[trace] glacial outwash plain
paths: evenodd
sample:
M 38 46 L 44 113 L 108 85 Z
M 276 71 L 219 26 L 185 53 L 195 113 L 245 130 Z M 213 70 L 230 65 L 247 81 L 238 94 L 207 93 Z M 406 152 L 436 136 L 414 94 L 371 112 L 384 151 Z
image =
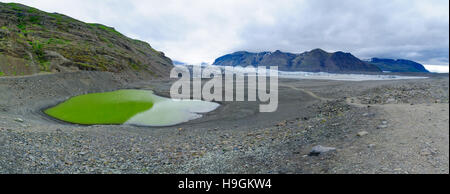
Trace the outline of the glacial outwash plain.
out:
M 417 72 L 413 73 L 384 73 L 378 68 L 347 53 L 333 54 L 318 50 L 296 55 L 274 52 L 297 62 L 299 69 L 323 70 L 329 66 L 335 74 L 348 58 L 353 62 L 348 68 L 361 64 L 371 69 L 370 74 L 394 75 L 417 77 L 410 79 L 352 81 L 323 79 L 299 79 L 279 77 L 279 104 L 276 112 L 262 114 L 259 109 L 260 102 L 217 102 L 220 106 L 196 119 L 170 126 L 156 127 L 127 124 L 107 125 L 85 125 L 68 123 L 48 116 L 44 111 L 76 96 L 132 89 L 150 91 L 159 96 L 168 98 L 171 85 L 178 79 L 169 79 L 169 73 L 173 65 L 172 61 L 161 52 L 153 49 L 148 43 L 128 38 L 111 28 L 98 24 L 87 24 L 60 14 L 51 14 L 18 4 L 0 4 L 0 174 L 45 173 L 71 174 L 83 173 L 111 173 L 166 174 L 171 173 L 316 174 L 366 174 L 449 173 L 449 74 Z M 309 61 L 326 65 L 319 68 L 311 66 L 303 67 Z M 245 53 L 246 58 L 260 55 Z M 235 64 L 231 61 L 222 61 L 223 64 Z M 322 57 L 325 62 L 321 62 L 315 55 Z M 303 61 L 297 61 L 294 57 L 301 57 Z

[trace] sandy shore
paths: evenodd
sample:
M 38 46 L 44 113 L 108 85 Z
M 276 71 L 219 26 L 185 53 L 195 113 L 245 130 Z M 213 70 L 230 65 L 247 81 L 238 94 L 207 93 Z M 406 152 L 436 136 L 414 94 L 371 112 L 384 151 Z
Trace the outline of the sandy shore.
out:
M 128 79 L 111 73 L 91 72 L 32 76 L 17 78 L 0 78 L 0 173 L 448 173 L 449 159 L 448 91 L 449 83 L 448 76 L 434 76 L 429 79 L 355 82 L 316 80 L 280 80 L 278 112 L 272 113 L 259 113 L 259 102 L 224 102 L 220 108 L 198 120 L 172 127 L 155 128 L 128 126 L 79 126 L 56 122 L 42 114 L 41 110 L 76 95 L 130 88 L 150 89 L 161 95 L 167 95 L 171 84 L 168 80 L 148 80 Z M 338 150 L 316 156 L 308 156 L 311 148 L 317 145 L 333 147 Z

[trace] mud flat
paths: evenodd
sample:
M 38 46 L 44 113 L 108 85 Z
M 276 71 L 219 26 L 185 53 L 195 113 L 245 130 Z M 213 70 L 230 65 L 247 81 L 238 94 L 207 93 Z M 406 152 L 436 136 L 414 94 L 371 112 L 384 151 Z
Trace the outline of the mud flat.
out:
M 53 106 L 74 96 L 90 93 L 107 92 L 122 89 L 140 89 L 153 90 L 158 95 L 167 96 L 172 82 L 165 80 L 142 80 L 110 73 L 92 72 L 80 72 L 15 78 L 0 78 L 0 173 L 448 173 L 448 129 L 448 75 L 436 75 L 426 79 L 351 82 L 343 81 L 280 79 L 278 111 L 273 113 L 259 113 L 259 102 L 223 102 L 218 109 L 197 120 L 171 127 L 141 127 L 126 125 L 95 125 L 89 126 L 73 125 L 56 121 L 42 114 L 42 110 Z M 307 156 L 315 145 L 334 147 L 335 151 L 314 156 Z M 364 131 L 364 136 L 357 135 Z

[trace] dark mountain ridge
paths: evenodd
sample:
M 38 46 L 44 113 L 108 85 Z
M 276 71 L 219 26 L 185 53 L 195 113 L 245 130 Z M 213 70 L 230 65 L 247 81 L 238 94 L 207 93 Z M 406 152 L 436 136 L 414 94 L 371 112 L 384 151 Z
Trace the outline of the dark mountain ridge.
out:
M 429 73 L 429 71 L 421 64 L 410 60 L 400 59 L 395 60 L 393 59 L 392 59 L 373 58 L 367 62 L 377 66 L 378 67 L 384 71 L 395 72 L 418 72 Z
M 266 52 L 254 53 L 243 51 L 241 51 L 226 55 L 216 59 L 213 65 L 224 66 L 270 66 L 278 66 L 279 70 L 284 71 L 295 71 L 318 72 L 343 73 L 352 73 L 375 72 L 381 72 L 381 70 L 376 66 L 363 61 L 349 53 L 339 52 L 329 53 L 321 49 L 315 49 L 311 51 L 298 54 L 278 51 L 273 52 Z

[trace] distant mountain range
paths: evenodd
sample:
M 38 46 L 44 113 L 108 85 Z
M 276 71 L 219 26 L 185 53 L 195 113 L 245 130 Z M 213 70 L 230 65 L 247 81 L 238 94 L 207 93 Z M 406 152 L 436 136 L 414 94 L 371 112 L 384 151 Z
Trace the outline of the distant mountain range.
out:
M 270 52 L 252 53 L 244 51 L 237 52 L 220 57 L 214 63 L 214 65 L 223 66 L 274 66 L 278 66 L 279 70 L 284 71 L 295 71 L 318 72 L 344 73 L 363 72 L 381 72 L 381 69 L 374 65 L 361 60 L 349 53 L 339 52 L 329 53 L 321 49 L 315 49 L 311 51 L 297 54 L 282 52 L 278 50 L 274 52 Z
M 399 59 L 395 60 L 394 59 L 390 59 L 372 58 L 371 60 L 367 61 L 371 64 L 375 65 L 381 69 L 382 71 L 395 72 L 423 72 L 427 73 L 429 72 L 423 65 L 413 61 L 403 59 Z
M 180 65 L 193 66 L 191 65 L 205 66 L 209 65 L 208 63 L 204 62 L 196 64 L 190 64 L 185 62 L 174 60 L 173 59 L 173 64 L 176 65 Z
M 274 52 L 266 52 L 254 53 L 243 51 L 237 52 L 220 57 L 216 59 L 213 65 L 222 66 L 255 66 L 278 66 L 279 70 L 286 71 L 324 72 L 337 73 L 353 73 L 376 72 L 388 71 L 393 72 L 428 72 L 422 65 L 412 61 L 404 60 L 381 59 L 375 58 L 368 61 L 361 60 L 349 53 L 340 52 L 330 53 L 320 49 L 315 49 L 311 51 L 298 54 L 283 52 L 278 50 Z
M 176 65 L 189 65 L 187 63 L 175 60 L 173 60 L 173 64 Z

